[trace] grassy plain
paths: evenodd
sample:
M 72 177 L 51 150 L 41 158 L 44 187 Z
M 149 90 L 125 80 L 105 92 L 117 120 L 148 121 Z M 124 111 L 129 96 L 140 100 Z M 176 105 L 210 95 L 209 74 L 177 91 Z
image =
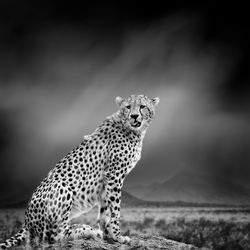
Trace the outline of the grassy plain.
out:
M 198 247 L 206 247 L 212 249 L 227 249 L 231 250 L 244 249 L 250 249 L 250 208 L 229 207 L 162 207 L 123 207 L 121 213 L 121 227 L 123 234 L 132 236 L 135 235 L 158 235 L 170 239 L 194 245 Z M 24 220 L 24 209 L 2 209 L 0 212 L 0 242 L 16 233 L 21 226 Z M 96 226 L 96 217 L 97 211 L 94 209 L 87 214 L 81 216 L 73 222 L 79 222 Z

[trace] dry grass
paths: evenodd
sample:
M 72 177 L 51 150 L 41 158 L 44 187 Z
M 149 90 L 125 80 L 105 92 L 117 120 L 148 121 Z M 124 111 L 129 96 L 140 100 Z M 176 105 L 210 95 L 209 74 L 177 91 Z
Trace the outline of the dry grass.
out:
M 157 235 L 164 236 L 165 238 L 187 243 L 200 247 L 206 247 L 214 249 L 231 249 L 235 250 L 240 249 L 250 249 L 250 222 L 249 217 L 250 213 L 249 209 L 207 209 L 179 208 L 172 208 L 174 212 L 172 217 L 169 216 L 170 208 L 160 208 L 122 208 L 122 215 L 121 226 L 123 234 L 131 236 L 146 235 Z M 17 232 L 21 228 L 24 217 L 24 210 L 18 209 L 6 210 L 0 210 L 0 241 L 1 241 Z M 78 221 L 88 224 L 95 225 L 96 221 L 96 211 L 94 210 L 89 214 L 85 215 L 78 219 Z

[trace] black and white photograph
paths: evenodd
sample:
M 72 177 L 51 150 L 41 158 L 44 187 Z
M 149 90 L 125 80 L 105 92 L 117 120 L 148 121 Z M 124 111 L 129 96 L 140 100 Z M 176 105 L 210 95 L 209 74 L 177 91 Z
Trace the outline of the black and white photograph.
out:
M 133 2 L 127 1 L 34 1 L 0 0 L 0 249 L 38 249 L 153 250 L 158 249 L 177 250 L 186 249 L 245 250 L 250 249 L 250 17 L 248 4 L 242 2 L 202 1 L 198 2 L 158 1 Z

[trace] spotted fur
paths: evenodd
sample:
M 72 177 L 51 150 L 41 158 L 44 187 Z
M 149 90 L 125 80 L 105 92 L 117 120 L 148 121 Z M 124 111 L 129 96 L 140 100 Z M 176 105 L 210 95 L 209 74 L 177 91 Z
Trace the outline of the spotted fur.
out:
M 90 135 L 84 136 L 82 143 L 69 153 L 50 171 L 48 175 L 36 189 L 31 198 L 25 213 L 25 222 L 23 227 L 17 234 L 0 245 L 2 249 L 10 247 L 24 241 L 34 244 L 34 242 L 46 242 L 51 243 L 65 239 L 72 239 L 88 237 L 97 238 L 103 238 L 103 236 L 122 243 L 126 243 L 130 241 L 128 237 L 121 236 L 119 224 L 120 214 L 121 190 L 125 178 L 135 166 L 141 156 L 142 142 L 146 131 L 154 116 L 156 104 L 159 102 L 159 98 L 150 99 L 142 95 L 133 95 L 126 99 L 117 96 L 116 101 L 119 107 L 118 111 L 111 116 L 106 118 L 102 124 Z M 70 225 L 70 220 L 89 210 L 97 204 L 99 208 L 99 213 L 98 217 L 99 229 L 94 229 L 87 225 Z

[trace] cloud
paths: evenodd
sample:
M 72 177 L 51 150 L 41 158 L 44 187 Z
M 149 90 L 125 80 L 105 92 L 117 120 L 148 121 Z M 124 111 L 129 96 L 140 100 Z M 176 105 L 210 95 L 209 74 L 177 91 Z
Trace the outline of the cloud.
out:
M 30 59 L 21 72 L 12 73 L 7 84 L 0 78 L 0 111 L 10 114 L 8 120 L 8 133 L 12 134 L 15 140 L 9 140 L 4 150 L 6 154 L 1 154 L 2 162 L 8 162 L 8 168 L 1 169 L 3 175 L 8 172 L 14 182 L 36 184 L 58 160 L 79 143 L 83 135 L 91 133 L 105 117 L 116 111 L 115 97 L 142 93 L 151 97 L 159 96 L 161 101 L 156 111 L 156 116 L 145 139 L 143 154 L 139 167 L 128 178 L 128 183 L 153 181 L 166 178 L 171 173 L 184 166 L 202 171 L 214 171 L 223 172 L 227 167 L 232 170 L 236 170 L 236 160 L 241 161 L 242 166 L 250 161 L 246 155 L 250 147 L 246 140 L 248 134 L 249 120 L 240 114 L 226 113 L 221 106 L 217 94 L 218 87 L 223 83 L 234 64 L 228 62 L 226 53 L 214 44 L 208 44 L 200 49 L 201 42 L 197 35 L 197 20 L 189 17 L 175 18 L 171 20 L 163 20 L 145 28 L 137 28 L 111 40 L 102 40 L 94 35 L 80 30 L 67 28 L 54 32 L 57 27 L 37 32 Z M 10 160 L 13 151 L 16 159 Z M 241 150 L 244 144 L 248 150 Z

